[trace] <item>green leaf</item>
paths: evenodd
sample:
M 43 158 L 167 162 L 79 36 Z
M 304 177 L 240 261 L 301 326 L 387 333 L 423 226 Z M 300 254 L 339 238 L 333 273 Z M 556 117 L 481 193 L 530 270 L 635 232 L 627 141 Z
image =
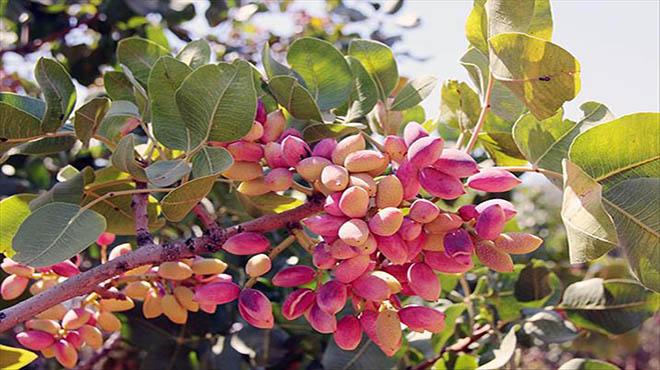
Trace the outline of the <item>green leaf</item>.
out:
M 112 142 L 117 142 L 121 137 L 121 128 L 131 119 L 140 119 L 140 114 L 139 109 L 136 105 L 129 101 L 117 100 L 111 103 L 110 107 L 103 118 L 97 132 L 99 136 L 103 137 Z
M 145 182 L 148 181 L 146 175 L 144 168 L 139 164 L 135 157 L 135 143 L 133 134 L 128 134 L 119 141 L 111 157 L 111 162 L 113 166 L 122 171 L 130 174 L 137 180 Z
M 577 166 L 568 160 L 564 160 L 563 164 L 564 182 L 564 190 L 561 216 L 566 230 L 569 247 L 569 255 L 571 263 L 583 263 L 601 256 L 608 252 L 617 245 L 618 239 L 612 218 L 605 210 L 602 203 L 602 186 Z
M 538 120 L 531 114 L 525 114 L 516 122 L 513 128 L 513 137 L 521 152 L 532 166 L 561 173 L 562 169 L 561 161 L 568 156 L 568 150 L 575 137 L 580 133 L 604 121 L 615 118 L 604 105 L 594 102 L 587 102 L 580 107 L 586 115 L 577 123 L 563 118 L 563 109 L 558 110 L 556 114 L 544 120 Z
M 474 90 L 465 83 L 454 80 L 448 80 L 443 83 L 441 90 L 441 97 L 439 121 L 440 123 L 464 130 L 472 128 L 478 120 L 481 109 L 481 105 L 479 97 Z
M 622 334 L 639 326 L 657 310 L 659 301 L 658 294 L 651 292 L 635 281 L 618 279 L 612 280 L 604 280 L 600 278 L 592 278 L 569 285 L 566 289 L 561 303 L 559 307 L 567 313 L 569 319 L 581 327 L 607 334 Z
M 478 357 L 463 353 L 458 356 L 454 364 L 454 369 L 468 370 L 472 370 L 477 369 L 478 365 Z
M 163 214 L 170 222 L 179 222 L 211 191 L 218 175 L 210 175 L 212 176 L 200 177 L 185 183 L 169 193 L 161 200 L 161 205 Z
M 86 185 L 94 181 L 94 173 L 91 167 L 85 167 L 84 169 L 69 179 L 65 181 L 57 183 L 49 190 L 30 202 L 30 209 L 33 211 L 47 204 L 54 202 L 77 204 L 80 203 Z
M 574 358 L 559 366 L 558 370 L 621 370 L 616 366 L 607 362 L 592 359 Z
M 546 311 L 538 312 L 526 319 L 522 325 L 522 331 L 526 334 L 541 341 L 546 344 L 553 343 L 564 343 L 575 339 L 578 335 L 577 329 L 569 322 L 564 319 L 561 315 L 554 311 Z
M 106 221 L 101 215 L 91 210 L 84 210 L 78 205 L 67 203 L 54 202 L 41 207 L 29 215 L 21 225 L 13 239 L 13 246 L 16 253 L 13 259 L 17 262 L 36 267 L 48 266 L 65 260 L 72 257 L 85 249 L 96 240 L 101 233 L 105 231 Z
M 277 76 L 290 76 L 295 77 L 302 83 L 302 78 L 294 71 L 276 60 L 272 56 L 268 42 L 265 42 L 262 51 L 262 63 L 266 72 L 267 77 L 270 79 Z
M 660 275 L 657 262 L 660 258 L 660 213 L 657 206 L 658 196 L 658 189 L 660 189 L 660 178 L 642 178 L 625 180 L 608 189 L 603 195 L 603 204 L 613 220 L 620 245 L 622 248 L 636 278 L 647 287 L 660 293 Z
M 660 135 L 660 113 L 636 113 L 621 117 L 615 120 L 597 126 L 585 131 L 576 137 L 570 148 L 569 159 L 606 188 L 626 179 L 642 177 L 660 177 L 660 143 L 657 139 Z
M 119 235 L 135 235 L 135 219 L 134 212 L 131 206 L 132 202 L 132 195 L 125 195 L 110 197 L 101 202 L 96 203 L 91 209 L 97 212 L 105 217 L 107 221 L 107 231 Z M 81 204 L 84 205 L 110 192 L 116 192 L 136 189 L 135 185 L 130 183 L 116 183 L 115 180 L 126 179 L 128 175 L 111 166 L 96 172 L 96 181 L 88 185 L 87 190 Z M 149 195 L 147 209 L 149 221 L 149 229 L 153 232 L 164 226 L 165 220 L 158 217 L 160 209 L 157 199 Z
M 465 29 L 466 36 L 471 45 L 485 53 L 488 51 L 487 39 L 501 33 L 517 32 L 531 35 L 546 40 L 550 40 L 552 36 L 552 29 L 553 25 L 551 9 L 549 0 L 491 0 L 487 2 L 479 0 L 475 2 L 466 22 Z
M 0 203 L 0 218 L 3 222 L 0 222 L 0 253 L 10 257 L 16 252 L 12 248 L 12 240 L 22 222 L 29 216 L 30 212 L 29 202 L 36 198 L 37 194 L 16 194 L 1 200 Z
M 376 84 L 360 61 L 350 56 L 345 56 L 346 59 L 351 69 L 353 75 L 354 87 L 351 96 L 345 120 L 349 122 L 365 116 L 373 109 L 378 100 L 378 90 Z
M 0 345 L 0 368 L 5 369 L 13 369 L 17 370 L 22 368 L 28 365 L 38 358 L 38 355 L 30 351 L 24 349 L 11 347 L 3 345 Z
M 38 119 L 41 120 L 43 117 L 46 109 L 46 105 L 44 101 L 27 96 L 13 93 L 9 92 L 0 92 L 0 102 L 3 102 L 32 115 Z
M 549 0 L 490 0 L 485 4 L 488 21 L 490 37 L 503 33 L 517 32 L 524 33 L 544 39 L 550 40 L 552 35 L 552 17 Z
M 3 143 L 0 147 L 0 152 L 4 151 L 23 142 L 33 139 L 42 135 L 40 121 L 32 115 L 24 111 L 14 107 L 4 102 L 0 102 L 0 143 Z M 11 139 L 13 142 L 6 142 Z
M 523 102 L 515 96 L 513 92 L 500 81 L 495 80 L 491 89 L 490 102 L 490 112 L 507 121 L 513 122 L 516 121 L 525 109 Z M 471 79 L 476 86 L 480 94 L 484 93 L 487 86 L 490 73 L 489 60 L 487 55 L 475 48 L 470 48 L 463 56 L 460 61 L 463 66 L 468 72 Z
M 157 140 L 167 147 L 173 149 L 188 150 L 192 149 L 191 136 L 190 130 L 187 126 L 176 103 L 175 96 L 176 91 L 181 85 L 183 81 L 193 70 L 182 62 L 175 59 L 169 56 L 162 56 L 155 64 L 152 69 L 149 77 L 148 88 L 151 101 L 152 119 L 154 134 Z
M 63 66 L 58 62 L 52 59 L 40 58 L 37 62 L 35 68 L 35 78 L 40 86 L 46 102 L 46 108 L 41 123 L 41 127 L 44 132 L 53 132 L 63 125 L 73 110 L 76 100 L 76 90 L 69 74 Z
M 465 29 L 466 38 L 471 45 L 486 54 L 488 50 L 487 38 L 488 40 L 488 19 L 484 5 L 484 1 L 475 1 L 473 6 L 466 20 Z
M 580 89 L 580 67 L 578 61 L 569 53 L 560 47 L 550 42 L 524 34 L 514 33 L 503 33 L 490 38 L 490 69 L 495 79 L 501 82 L 520 98 L 537 119 L 545 119 L 551 117 L 565 102 L 574 99 Z
M 284 106 L 287 111 L 294 117 L 301 120 L 311 120 L 319 122 L 323 122 L 319 108 L 311 95 L 295 78 L 288 76 L 278 76 L 270 79 L 269 83 L 269 87 L 271 91 L 280 105 Z
M 513 326 L 502 340 L 499 348 L 494 350 L 494 354 L 495 358 L 489 362 L 478 367 L 477 370 L 495 370 L 503 368 L 507 364 L 514 354 L 516 347 L 517 342 L 515 333 L 518 328 L 518 325 Z
M 425 75 L 409 81 L 405 84 L 397 94 L 392 104 L 391 109 L 397 111 L 402 111 L 413 107 L 417 105 L 427 98 L 429 94 L 433 91 L 437 82 L 437 77 L 430 75 Z
M 176 58 L 181 61 L 188 65 L 193 69 L 197 68 L 210 62 L 211 49 L 207 41 L 203 39 L 199 39 L 190 42 L 184 46 L 184 48 L 177 54 Z
M 312 143 L 327 138 L 338 138 L 357 132 L 366 128 L 366 126 L 360 123 L 330 124 L 319 123 L 306 126 L 303 130 L 303 137 L 307 142 Z
M 646 286 L 656 291 L 660 291 L 660 273 L 657 266 L 653 261 L 660 257 L 660 250 L 656 247 L 660 238 L 660 214 L 654 205 L 660 176 L 660 144 L 656 139 L 660 134 L 660 113 L 639 113 L 625 116 L 610 122 L 598 125 L 578 135 L 569 149 L 569 159 L 582 169 L 585 175 L 590 177 L 603 188 L 601 202 L 613 222 L 619 242 L 636 277 Z
M 329 341 L 327 348 L 325 350 L 321 359 L 321 363 L 324 369 L 351 370 L 373 369 L 386 370 L 395 368 L 396 364 L 394 359 L 385 355 L 374 343 L 365 336 L 363 336 L 361 343 L 354 351 L 344 351 L 337 346 L 334 341 Z
M 248 133 L 252 126 L 256 111 L 256 95 L 251 67 L 247 62 L 241 61 L 234 64 L 221 63 L 217 65 L 205 65 L 195 70 L 187 76 L 181 84 L 175 95 L 176 102 L 182 117 L 191 134 L 191 145 L 196 146 L 208 140 L 217 141 L 227 141 L 236 140 Z
M 520 152 L 513 138 L 512 132 L 513 128 L 513 122 L 505 120 L 491 112 L 487 112 L 484 125 L 482 131 L 479 135 L 479 141 L 492 159 L 500 166 L 521 166 L 527 163 L 526 159 Z
M 378 88 L 380 100 L 386 101 L 392 91 L 396 86 L 399 79 L 399 75 L 396 61 L 390 48 L 384 44 L 376 41 L 359 39 L 353 39 L 349 45 L 349 55 L 359 60 L 374 80 Z
M 341 53 L 330 42 L 314 38 L 304 37 L 295 40 L 290 46 L 287 55 L 288 64 L 304 79 L 306 86 L 321 110 L 325 111 L 339 106 L 348 100 L 353 88 L 352 74 L 351 69 Z
M 111 102 L 108 98 L 103 97 L 99 98 L 95 98 L 87 102 L 75 112 L 74 121 L 74 126 L 76 135 L 86 148 L 89 144 L 89 141 L 95 134 L 110 107 Z
M 213 175 L 218 175 L 225 171 L 233 165 L 233 159 L 229 152 L 225 149 L 220 147 L 204 147 L 192 157 L 192 173 L 195 178 Z
M 73 147 L 77 140 L 75 136 L 69 135 L 70 136 L 47 137 L 41 138 L 28 142 L 22 144 L 16 147 L 12 150 L 12 154 L 35 155 L 45 155 L 68 151 Z
M 143 86 L 147 85 L 149 74 L 153 66 L 160 57 L 169 54 L 168 50 L 157 43 L 138 37 L 131 37 L 119 41 L 117 48 L 117 61 L 127 67 L 131 71 L 133 75 Z
M 149 182 L 158 187 L 165 187 L 171 185 L 190 173 L 191 169 L 190 165 L 183 160 L 165 160 L 163 161 L 158 161 L 152 164 L 145 169 L 145 172 Z
M 135 97 L 133 84 L 129 78 L 123 72 L 117 71 L 109 71 L 104 73 L 103 79 L 106 92 L 113 101 L 120 100 L 126 100 L 135 103 Z

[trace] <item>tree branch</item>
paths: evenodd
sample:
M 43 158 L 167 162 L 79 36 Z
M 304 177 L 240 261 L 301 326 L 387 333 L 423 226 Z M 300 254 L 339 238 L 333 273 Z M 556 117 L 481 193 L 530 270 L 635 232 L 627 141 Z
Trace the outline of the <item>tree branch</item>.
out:
M 149 225 L 148 208 L 148 201 L 149 193 L 137 193 L 132 196 L 132 200 L 131 207 L 133 210 L 135 217 L 136 241 L 138 247 L 153 243 L 153 238 L 149 230 L 148 223 Z M 147 189 L 147 184 L 143 182 L 136 182 L 136 189 Z
M 211 253 L 219 250 L 228 237 L 244 231 L 265 232 L 281 228 L 321 211 L 323 207 L 323 197 L 316 195 L 309 198 L 306 204 L 294 209 L 278 214 L 270 214 L 221 230 L 220 236 L 207 232 L 199 238 L 182 239 L 160 245 L 152 243 L 147 244 L 136 250 L 116 258 L 70 278 L 63 282 L 39 294 L 6 309 L 0 312 L 0 333 L 5 331 L 47 309 L 57 304 L 77 296 L 83 295 L 93 291 L 102 282 L 124 272 L 146 264 L 157 264 L 162 262 L 188 258 L 198 254 Z

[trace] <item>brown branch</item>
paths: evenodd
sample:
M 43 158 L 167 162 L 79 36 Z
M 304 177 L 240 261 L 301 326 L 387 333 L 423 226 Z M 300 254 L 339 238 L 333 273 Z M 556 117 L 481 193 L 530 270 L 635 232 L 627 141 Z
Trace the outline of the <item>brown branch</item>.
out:
M 447 352 L 456 352 L 454 353 L 466 352 L 471 344 L 476 342 L 480 339 L 487 334 L 493 330 L 490 324 L 486 324 L 480 327 L 475 330 L 471 336 L 464 338 L 459 339 L 456 343 L 450 346 L 444 347 L 440 350 L 436 356 L 421 363 L 414 367 L 412 370 L 422 370 L 426 369 L 430 367 L 437 361 Z
M 207 232 L 200 237 L 170 242 L 161 245 L 152 243 L 145 245 L 134 251 L 116 258 L 70 278 L 63 282 L 39 294 L 6 309 L 0 312 L 0 333 L 5 331 L 16 325 L 57 304 L 77 296 L 83 295 L 93 291 L 100 283 L 124 272 L 146 264 L 154 264 L 191 257 L 195 255 L 214 252 L 219 250 L 228 237 L 244 231 L 264 232 L 281 228 L 321 211 L 323 204 L 322 197 L 312 195 L 304 205 L 279 214 L 270 214 L 222 230 L 220 236 Z
M 149 193 L 137 193 L 132 196 L 131 208 L 134 210 L 135 218 L 136 241 L 138 247 L 153 243 L 153 237 L 149 231 L 148 202 Z M 147 184 L 143 182 L 136 182 L 136 189 L 147 189 Z

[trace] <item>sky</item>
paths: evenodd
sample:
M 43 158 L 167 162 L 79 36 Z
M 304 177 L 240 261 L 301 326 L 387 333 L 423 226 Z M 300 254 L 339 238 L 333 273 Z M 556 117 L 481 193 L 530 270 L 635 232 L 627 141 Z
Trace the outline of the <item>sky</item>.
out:
M 566 104 L 567 116 L 576 120 L 580 116 L 579 105 L 586 101 L 593 100 L 606 104 L 616 116 L 643 111 L 660 111 L 660 0 L 621 1 L 603 0 L 554 0 L 552 4 L 554 24 L 553 42 L 572 53 L 581 64 L 582 89 L 574 100 Z M 441 80 L 450 79 L 468 80 L 467 74 L 457 62 L 468 45 L 463 32 L 465 20 L 472 6 L 472 1 L 430 0 L 409 0 L 403 11 L 413 11 L 421 17 L 422 26 L 405 32 L 402 44 L 413 53 L 433 58 L 421 63 L 406 59 L 399 65 L 402 73 L 412 76 L 423 74 L 433 74 Z M 437 88 L 424 104 L 427 109 L 427 116 L 432 116 L 438 110 L 439 92 Z

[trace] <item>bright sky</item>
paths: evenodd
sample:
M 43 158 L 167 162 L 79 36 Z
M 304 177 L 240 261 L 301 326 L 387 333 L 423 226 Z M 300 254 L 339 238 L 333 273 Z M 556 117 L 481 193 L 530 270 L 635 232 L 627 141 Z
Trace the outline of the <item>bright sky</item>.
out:
M 581 62 L 582 88 L 576 99 L 567 104 L 567 115 L 575 119 L 579 118 L 578 106 L 585 101 L 594 100 L 604 103 L 618 116 L 639 111 L 660 111 L 660 0 L 619 0 L 554 0 L 552 4 L 554 23 L 553 41 L 573 54 Z M 464 33 L 464 23 L 472 5 L 472 1 L 430 0 L 410 0 L 402 11 L 413 11 L 421 17 L 422 25 L 418 28 L 404 33 L 404 40 L 400 45 L 421 56 L 432 56 L 430 60 L 420 63 L 408 59 L 401 64 L 402 72 L 409 75 L 432 74 L 442 79 L 453 79 L 468 80 L 467 74 L 457 62 L 467 45 Z M 437 90 L 425 103 L 428 116 L 437 111 L 439 95 Z

